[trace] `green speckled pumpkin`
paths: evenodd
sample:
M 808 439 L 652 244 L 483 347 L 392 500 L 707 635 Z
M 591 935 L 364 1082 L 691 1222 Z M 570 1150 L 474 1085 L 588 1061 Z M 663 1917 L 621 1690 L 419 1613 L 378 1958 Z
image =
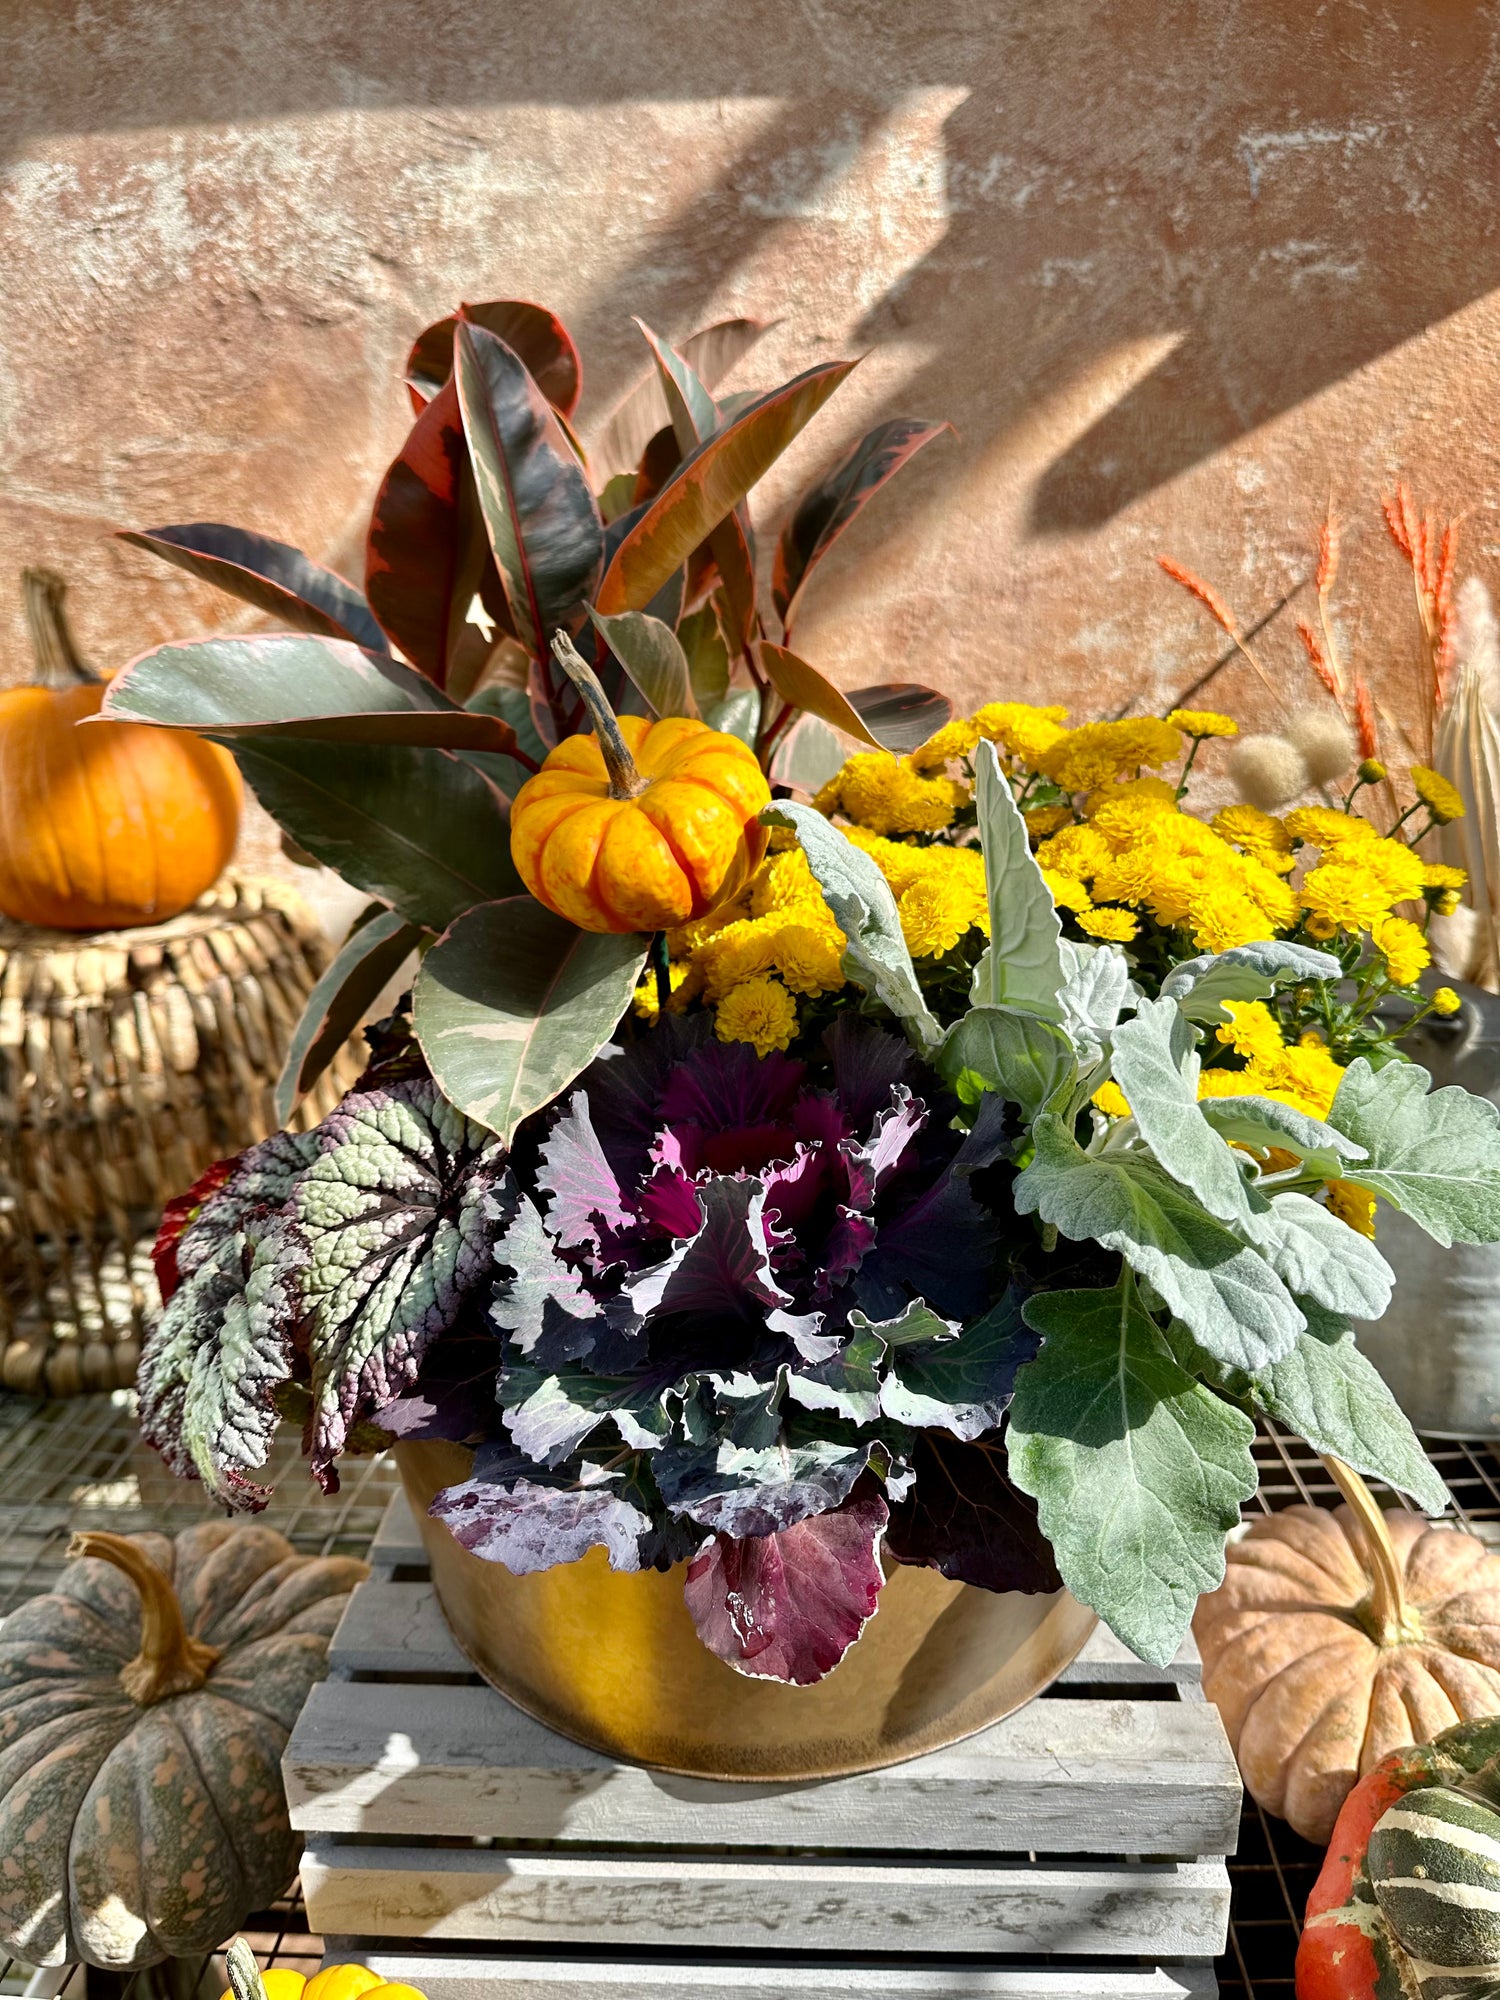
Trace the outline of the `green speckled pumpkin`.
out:
M 119 1971 L 213 1949 L 251 1913 L 283 1891 L 297 1868 L 299 1844 L 288 1823 L 279 1765 L 283 1748 L 310 1688 L 323 1675 L 329 1639 L 364 1563 L 299 1556 L 282 1536 L 264 1527 L 211 1522 L 175 1536 L 84 1534 L 69 1549 L 78 1557 L 55 1592 L 24 1605 L 0 1627 L 0 1950 L 38 1967 L 76 1960 Z

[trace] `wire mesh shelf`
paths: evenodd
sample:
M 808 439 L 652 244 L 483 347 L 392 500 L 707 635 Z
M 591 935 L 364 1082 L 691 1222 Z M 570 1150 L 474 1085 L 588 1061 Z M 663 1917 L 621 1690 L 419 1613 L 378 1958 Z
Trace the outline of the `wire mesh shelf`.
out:
M 55 1583 L 71 1534 L 83 1528 L 175 1531 L 217 1514 L 200 1488 L 172 1477 L 138 1437 L 134 1395 L 119 1393 L 45 1403 L 0 1393 L 0 1615 Z M 1229 1947 L 1217 1965 L 1222 2000 L 1290 2000 L 1301 1915 L 1323 1853 L 1246 1800 L 1238 1853 L 1229 1862 L 1234 1899 Z M 305 1553 L 363 1555 L 399 1482 L 393 1466 L 379 1458 L 345 1463 L 340 1493 L 326 1498 L 308 1481 L 294 1432 L 281 1434 L 267 1470 L 278 1490 L 261 1518 Z M 75 1965 L 37 1972 L 0 1958 L 0 2000 L 218 2000 L 226 1985 L 221 1957 L 174 1967 L 169 1986 L 158 1972 L 118 1976 Z M 1433 1439 L 1426 1446 L 1453 1498 L 1457 1525 L 1500 1547 L 1500 1460 L 1488 1442 Z M 1269 1514 L 1299 1502 L 1333 1507 L 1341 1497 L 1314 1452 L 1301 1441 L 1266 1425 L 1254 1445 L 1261 1485 L 1246 1512 Z M 312 1973 L 322 1959 L 322 1940 L 310 1933 L 296 1886 L 286 1898 L 248 1921 L 244 1931 L 262 1964 Z

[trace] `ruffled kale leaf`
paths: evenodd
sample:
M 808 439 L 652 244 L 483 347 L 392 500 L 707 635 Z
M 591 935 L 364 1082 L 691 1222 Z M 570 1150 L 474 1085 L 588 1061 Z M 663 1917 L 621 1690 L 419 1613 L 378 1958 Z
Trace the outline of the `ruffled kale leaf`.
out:
M 265 1465 L 277 1420 L 275 1393 L 292 1373 L 292 1332 L 289 1324 L 265 1311 L 263 1301 L 280 1240 L 285 1208 L 299 1177 L 317 1151 L 316 1136 L 278 1133 L 227 1162 L 219 1163 L 167 1210 L 154 1254 L 167 1302 L 144 1347 L 139 1377 L 142 1433 L 176 1474 L 201 1479 L 216 1499 L 237 1510 L 258 1511 L 270 1494 L 250 1476 Z
M 507 1443 L 481 1445 L 470 1478 L 437 1494 L 429 1511 L 471 1552 L 523 1576 L 578 1560 L 594 1546 L 606 1549 L 612 1568 L 630 1573 L 653 1567 L 665 1570 L 691 1556 L 703 1534 L 686 1532 L 670 1519 L 655 1489 L 648 1461 L 640 1454 L 598 1462 L 584 1458 L 553 1468 L 542 1467 Z
M 700 1638 L 708 1649 L 744 1675 L 805 1685 L 819 1680 L 841 1660 L 875 1610 L 883 1579 L 879 1548 L 888 1517 L 887 1503 L 876 1481 L 867 1478 L 841 1505 L 772 1534 L 740 1540 L 717 1534 L 689 1565 L 684 1595 Z
M 320 1153 L 296 1184 L 281 1234 L 268 1305 L 286 1324 L 306 1324 L 314 1405 L 311 1421 L 312 1470 L 327 1486 L 337 1485 L 332 1465 L 351 1429 L 411 1386 L 430 1343 L 454 1326 L 471 1293 L 490 1275 L 492 1248 L 510 1202 L 502 1144 L 447 1103 L 431 1080 L 413 1079 L 347 1097 L 319 1129 Z
M 1007 1471 L 1005 1450 L 997 1431 L 971 1442 L 962 1442 L 941 1431 L 926 1431 L 918 1435 L 911 1453 L 912 1485 L 905 1497 L 893 1505 L 886 1545 L 889 1555 L 901 1563 L 934 1568 L 949 1578 L 994 1591 L 1051 1593 L 1063 1586 L 1050 1545 L 1039 1524 L 1035 1503 L 1011 1481 Z

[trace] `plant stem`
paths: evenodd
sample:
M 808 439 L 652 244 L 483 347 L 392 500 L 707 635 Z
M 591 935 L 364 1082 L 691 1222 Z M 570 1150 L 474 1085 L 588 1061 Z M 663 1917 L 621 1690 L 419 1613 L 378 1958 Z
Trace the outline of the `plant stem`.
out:
M 1396 1555 L 1380 1507 L 1359 1475 L 1337 1458 L 1324 1455 L 1322 1461 L 1359 1524 L 1373 1583 L 1367 1613 L 1373 1638 L 1381 1645 L 1393 1645 L 1420 1635 L 1420 1623 L 1405 1601 L 1402 1565 Z
M 203 1644 L 187 1633 L 178 1598 L 169 1579 L 139 1544 L 115 1533 L 90 1531 L 74 1535 L 66 1552 L 70 1558 L 86 1557 L 104 1560 L 128 1576 L 140 1596 L 141 1634 L 139 1654 L 121 1670 L 118 1681 L 132 1700 L 144 1708 L 175 1694 L 191 1692 L 203 1686 L 223 1649 Z
M 670 964 L 665 931 L 659 930 L 653 936 L 649 952 L 649 959 L 654 971 L 658 1009 L 658 1022 L 666 1014 L 671 995 Z
M 38 686 L 60 691 L 72 686 L 96 684 L 100 677 L 85 664 L 78 650 L 64 611 L 67 584 L 55 572 L 41 568 L 27 568 L 22 570 L 22 587 L 26 621 L 36 665 Z
M 552 651 L 558 663 L 577 691 L 593 723 L 609 778 L 610 797 L 621 800 L 634 799 L 647 789 L 647 781 L 639 771 L 602 687 L 592 668 L 585 662 L 565 633 L 559 632 L 552 639 Z

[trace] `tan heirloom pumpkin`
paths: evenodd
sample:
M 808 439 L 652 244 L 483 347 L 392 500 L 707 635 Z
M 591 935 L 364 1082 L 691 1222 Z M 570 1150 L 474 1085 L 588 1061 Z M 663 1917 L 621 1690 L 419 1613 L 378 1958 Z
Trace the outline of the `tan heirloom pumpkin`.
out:
M 1500 1559 L 1472 1537 L 1403 1511 L 1383 1514 L 1356 1477 L 1340 1465 L 1334 1473 L 1351 1504 L 1332 1510 L 1298 1505 L 1259 1521 L 1229 1550 L 1225 1582 L 1201 1600 L 1192 1626 L 1203 1660 L 1203 1692 L 1217 1705 L 1250 1794 L 1311 1841 L 1327 1842 L 1343 1801 L 1356 1782 L 1394 1749 L 1429 1740 L 1458 1721 L 1500 1715 Z
M 121 1970 L 213 1949 L 249 1914 L 283 1891 L 298 1865 L 299 1843 L 289 1827 L 279 1768 L 281 1753 L 309 1690 L 324 1672 L 327 1642 L 364 1563 L 299 1556 L 282 1536 L 264 1527 L 213 1522 L 175 1536 L 83 1534 L 69 1551 L 80 1556 L 53 1592 L 21 1606 L 0 1629 L 0 1950 L 38 1967 L 74 1960 Z

